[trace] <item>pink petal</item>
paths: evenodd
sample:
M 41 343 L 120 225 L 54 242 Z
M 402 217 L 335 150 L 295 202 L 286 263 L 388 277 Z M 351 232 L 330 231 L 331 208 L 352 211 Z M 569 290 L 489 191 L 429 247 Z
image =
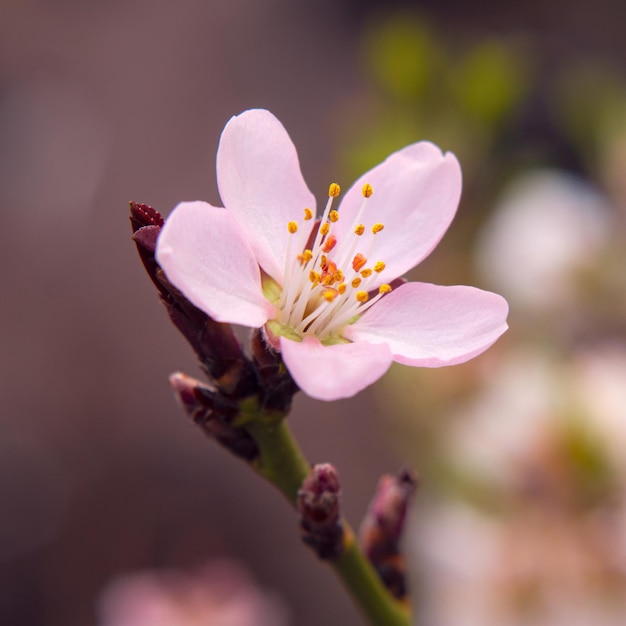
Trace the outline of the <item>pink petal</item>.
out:
M 235 220 L 227 211 L 204 202 L 197 201 L 180 203 L 167 219 L 157 242 L 156 258 L 168 278 L 192 303 L 218 321 L 260 327 L 274 314 L 274 308 L 262 294 L 259 269 L 252 252 Z
M 236 217 L 253 249 L 259 263 L 268 274 L 282 284 L 288 236 L 287 222 L 302 220 L 304 208 L 311 208 L 315 214 L 315 199 L 309 190 L 302 176 L 296 149 L 282 124 L 270 112 L 263 110 L 250 110 L 230 119 L 222 133 L 217 154 L 217 177 L 220 194 L 226 208 Z M 302 232 L 303 243 L 312 226 L 311 222 L 307 222 L 306 233 Z
M 464 362 L 481 353 L 494 343 L 507 328 L 506 319 L 508 311 L 508 303 L 500 295 L 466 286 L 456 286 L 446 287 L 422 283 L 406 283 L 375 304 L 354 324 L 344 329 L 343 336 L 353 341 L 365 341 L 373 343 L 384 343 L 389 346 L 397 362 L 409 365 L 428 367 L 436 367 Z
M 386 372 L 392 361 L 391 351 L 385 344 L 371 345 L 363 342 L 338 344 L 329 346 L 323 346 L 317 338 L 309 336 L 300 343 L 281 337 L 280 343 L 283 359 L 291 375 L 302 390 L 311 397 L 327 401 L 350 397 L 374 382 Z
M 388 282 L 402 275 L 426 257 L 438 243 L 448 228 L 455 214 L 461 194 L 462 180 L 460 165 L 452 153 L 443 154 L 437 146 L 427 141 L 410 145 L 391 155 L 382 163 L 361 177 L 348 191 L 339 208 L 340 218 L 334 231 L 341 239 L 349 234 L 355 217 L 363 201 L 362 186 L 368 182 L 373 188 L 373 194 L 367 201 L 366 208 L 361 220 L 367 229 L 358 251 L 368 248 L 367 240 L 372 237 L 369 228 L 376 222 L 384 224 L 384 230 L 376 235 L 376 242 L 369 259 L 373 263 L 380 260 L 385 261 L 386 269 L 381 273 L 379 282 Z

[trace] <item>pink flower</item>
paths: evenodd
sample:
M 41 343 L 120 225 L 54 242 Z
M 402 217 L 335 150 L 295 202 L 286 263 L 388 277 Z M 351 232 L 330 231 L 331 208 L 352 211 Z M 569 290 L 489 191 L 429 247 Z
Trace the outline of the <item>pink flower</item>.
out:
M 218 321 L 264 328 L 266 339 L 278 350 L 296 383 L 312 397 L 328 401 L 353 395 L 380 378 L 394 361 L 412 366 L 435 367 L 460 363 L 484 352 L 506 329 L 507 303 L 501 296 L 466 286 L 446 287 L 423 283 L 405 283 L 393 288 L 394 281 L 425 258 L 443 236 L 455 214 L 461 191 L 461 171 L 456 158 L 427 142 L 412 144 L 395 153 L 356 182 L 345 195 L 337 211 L 331 207 L 340 187 L 331 184 L 319 231 L 315 229 L 315 201 L 302 176 L 295 147 L 281 123 L 267 110 L 250 110 L 230 119 L 222 133 L 217 154 L 217 183 L 226 210 L 201 201 L 180 203 L 169 217 L 159 237 L 156 258 L 170 280 L 191 302 Z
M 246 571 L 233 561 L 214 561 L 193 572 L 174 570 L 149 570 L 120 576 L 108 584 L 101 595 L 98 608 L 98 624 L 105 626 L 288 626 L 287 612 L 280 600 L 271 593 L 257 587 Z

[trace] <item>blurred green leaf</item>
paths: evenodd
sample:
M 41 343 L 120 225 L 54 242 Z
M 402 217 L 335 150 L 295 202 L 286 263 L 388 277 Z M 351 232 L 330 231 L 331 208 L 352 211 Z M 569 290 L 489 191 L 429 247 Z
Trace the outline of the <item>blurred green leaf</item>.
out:
M 605 500 L 613 485 L 614 475 L 603 445 L 593 434 L 583 421 L 574 419 L 567 424 L 563 433 L 563 450 L 570 465 L 582 501 L 586 504 L 592 506 Z
M 588 63 L 584 65 L 577 65 L 564 72 L 556 83 L 553 105 L 554 109 L 554 118 L 562 129 L 588 157 L 594 158 L 599 135 L 610 131 L 613 124 L 622 124 L 626 115 L 626 89 L 619 77 L 604 66 Z
M 517 105 L 528 90 L 528 77 L 529 73 L 525 56 L 519 53 L 512 45 L 492 40 L 480 43 L 468 54 L 458 66 L 450 71 L 450 87 L 462 111 L 485 126 L 494 127 Z
M 366 33 L 365 40 L 367 63 L 373 76 L 383 89 L 399 99 L 410 100 L 417 100 L 427 92 L 434 71 L 442 54 L 433 39 L 426 24 L 413 15 L 397 14 L 382 23 L 378 23 Z

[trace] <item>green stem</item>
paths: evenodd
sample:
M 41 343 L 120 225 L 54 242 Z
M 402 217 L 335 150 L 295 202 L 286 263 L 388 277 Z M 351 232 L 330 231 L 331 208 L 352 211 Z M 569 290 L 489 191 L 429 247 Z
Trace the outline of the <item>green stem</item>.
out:
M 295 507 L 297 500 L 297 495 L 303 481 L 310 472 L 311 466 L 304 456 L 286 424 L 285 419 L 269 423 L 258 420 L 246 424 L 246 429 L 258 444 L 261 453 L 255 469 L 278 488 Z
M 342 520 L 344 531 L 343 550 L 338 559 L 329 562 L 373 626 L 410 626 L 411 622 L 410 611 L 407 605 L 393 598 L 360 548 L 353 531 L 346 521 Z M 257 471 L 277 487 L 293 505 L 297 507 L 297 495 L 303 480 L 308 474 L 311 467 L 303 454 L 284 420 L 270 424 L 260 420 L 246 424 L 246 428 L 259 446 L 261 453 L 256 466 Z

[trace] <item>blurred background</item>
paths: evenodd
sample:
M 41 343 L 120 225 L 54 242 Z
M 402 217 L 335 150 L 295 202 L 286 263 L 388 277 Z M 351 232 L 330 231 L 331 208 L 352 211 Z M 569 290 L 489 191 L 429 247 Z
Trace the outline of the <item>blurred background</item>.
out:
M 311 461 L 335 463 L 342 478 L 345 514 L 357 525 L 381 475 L 407 463 L 424 478 L 406 540 L 420 626 L 619 625 L 626 619 L 626 133 L 626 8 L 620 0 L 499 2 L 218 0 L 147 1 L 0 0 L 0 334 L 0 623 L 24 626 L 121 626 L 215 624 L 271 626 L 363 623 L 331 573 L 300 545 L 295 517 L 281 497 L 187 422 L 172 399 L 166 378 L 174 370 L 199 373 L 191 351 L 169 323 L 131 243 L 127 201 L 147 202 L 165 214 L 181 200 L 204 199 L 219 205 L 213 165 L 220 131 L 230 116 L 252 107 L 267 107 L 283 121 L 298 148 L 304 176 L 319 199 L 333 180 L 346 185 L 393 150 L 426 138 L 457 154 L 464 170 L 464 191 L 457 219 L 438 249 L 409 278 L 444 284 L 471 284 L 501 293 L 511 302 L 510 331 L 492 350 L 469 364 L 431 371 L 397 367 L 356 399 L 327 404 L 298 396 L 290 420 Z

